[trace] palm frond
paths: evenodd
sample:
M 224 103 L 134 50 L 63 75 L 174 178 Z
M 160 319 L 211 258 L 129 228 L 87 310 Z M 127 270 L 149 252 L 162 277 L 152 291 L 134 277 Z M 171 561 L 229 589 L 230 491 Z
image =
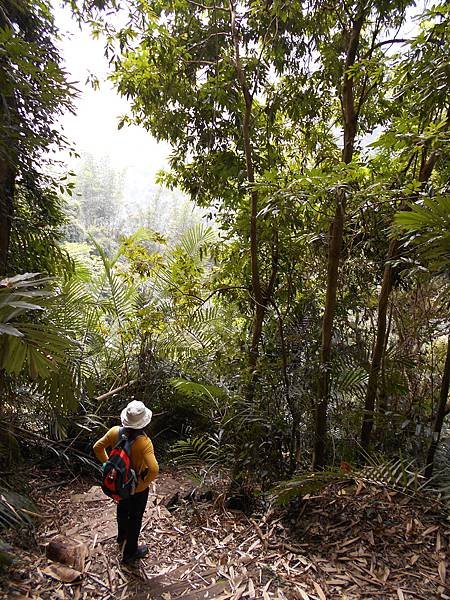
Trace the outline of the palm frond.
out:
M 446 485 L 436 486 L 430 486 L 430 482 L 423 475 L 424 469 L 417 466 L 415 461 L 402 458 L 394 459 L 387 459 L 382 456 L 367 455 L 366 459 L 368 463 L 360 469 L 356 469 L 349 472 L 336 469 L 318 472 L 304 472 L 289 480 L 280 482 L 271 491 L 272 500 L 283 505 L 300 496 L 317 493 L 330 484 L 351 479 L 362 481 L 377 487 L 391 489 L 409 496 L 423 495 L 445 500 L 450 498 L 450 479 Z
M 17 375 L 26 369 L 32 379 L 48 377 L 66 359 L 66 351 L 73 346 L 73 342 L 66 332 L 48 323 L 44 324 L 36 321 L 31 315 L 37 311 L 44 314 L 47 299 L 55 297 L 55 292 L 51 288 L 54 284 L 54 279 L 44 278 L 34 272 L 9 278 L 0 282 L 0 323 L 2 327 L 0 333 L 0 365 L 8 373 Z
M 189 397 L 196 398 L 222 398 L 227 395 L 225 390 L 219 386 L 203 383 L 199 383 L 179 378 L 172 378 L 168 381 L 174 388 Z
M 221 433 L 217 434 L 206 434 L 202 436 L 189 438 L 185 440 L 180 440 L 173 445 L 170 450 L 170 455 L 174 463 L 179 467 L 183 469 L 184 473 L 199 485 L 204 484 L 208 479 L 210 482 L 217 481 L 223 481 L 223 479 L 228 477 L 228 472 L 229 458 L 232 454 L 230 447 L 223 442 Z
M 368 358 L 365 348 L 357 346 L 350 346 L 338 355 L 334 361 L 333 365 L 331 381 L 332 391 L 336 395 L 347 394 L 364 395 L 368 378 L 368 374 L 367 370 L 363 365 L 367 364 Z
M 296 498 L 308 494 L 314 494 L 319 492 L 330 484 L 344 479 L 348 479 L 348 474 L 346 477 L 341 471 L 335 470 L 331 470 L 312 473 L 308 472 L 301 473 L 289 480 L 281 482 L 272 488 L 270 492 L 270 496 L 274 502 L 281 505 L 285 505 Z
M 416 467 L 416 460 L 408 460 L 401 458 L 388 460 L 383 457 L 368 457 L 369 464 L 357 472 L 355 476 L 369 483 L 386 487 L 405 493 L 412 494 L 418 493 L 426 487 L 427 481 L 424 476 L 421 469 Z
M 430 263 L 431 268 L 438 271 L 443 269 L 447 270 L 450 266 L 450 198 L 448 194 L 440 194 L 433 198 L 425 197 L 418 203 L 412 205 L 409 211 L 399 211 L 395 216 L 395 224 L 397 228 L 408 234 L 407 241 L 415 246 L 423 258 Z
M 348 392 L 355 391 L 360 393 L 364 393 L 368 378 L 368 374 L 365 368 L 356 366 L 356 367 L 339 371 L 333 380 L 333 390 L 341 392 Z
M 214 242 L 216 235 L 211 227 L 205 227 L 203 224 L 199 223 L 189 229 L 183 236 L 180 243 L 181 247 L 183 248 L 187 255 L 193 258 L 196 257 L 203 258 L 208 247 Z

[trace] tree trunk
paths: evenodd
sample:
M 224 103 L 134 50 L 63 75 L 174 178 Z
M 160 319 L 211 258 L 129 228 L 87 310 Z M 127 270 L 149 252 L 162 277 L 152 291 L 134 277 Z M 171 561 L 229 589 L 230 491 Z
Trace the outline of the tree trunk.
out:
M 323 467 L 325 459 L 325 447 L 327 428 L 327 415 L 329 399 L 331 344 L 335 311 L 339 265 L 343 240 L 343 233 L 345 217 L 345 197 L 343 192 L 338 191 L 336 195 L 336 206 L 335 213 L 331 228 L 328 254 L 326 299 L 322 327 L 321 367 L 319 375 L 318 388 L 318 404 L 315 417 L 315 430 L 312 469 L 317 470 Z M 352 75 L 348 71 L 355 63 L 364 16 L 360 15 L 353 23 L 350 35 L 343 75 L 342 94 L 341 98 L 344 129 L 344 145 L 342 155 L 342 159 L 345 164 L 349 164 L 352 160 L 357 129 L 358 112 L 355 108 L 354 88 Z
M 387 312 L 390 294 L 393 286 L 394 271 L 392 265 L 392 261 L 396 259 L 400 246 L 399 240 L 393 239 L 390 243 L 385 264 L 382 283 L 378 303 L 378 316 L 376 340 L 371 363 L 368 383 L 365 401 L 361 433 L 361 446 L 366 452 L 369 447 L 374 421 L 374 411 L 378 388 L 380 368 L 382 358 L 385 345 L 387 345 L 386 334 Z M 435 152 L 431 152 L 427 160 L 423 155 L 419 176 L 419 181 L 423 184 L 427 182 L 430 177 L 438 157 Z
M 391 262 L 396 256 L 400 245 L 398 240 L 395 239 L 390 242 L 387 261 L 385 265 L 381 289 L 378 302 L 378 314 L 376 338 L 370 370 L 366 395 L 361 433 L 361 445 L 365 451 L 368 447 L 373 426 L 373 414 L 377 392 L 379 375 L 384 349 L 386 345 L 386 336 L 387 312 L 390 295 L 393 286 L 394 272 Z
M 289 471 L 291 474 L 295 471 L 298 452 L 298 442 L 299 412 L 295 402 L 292 398 L 290 392 L 290 385 L 288 371 L 288 356 L 284 331 L 283 317 L 274 299 L 272 299 L 272 304 L 277 315 L 281 349 L 282 369 L 284 388 L 286 404 L 288 407 L 291 414 L 292 422 L 290 443 L 289 448 L 290 457 L 289 464 Z
M 444 419 L 447 413 L 447 401 L 449 392 L 450 380 L 450 334 L 447 341 L 447 349 L 441 386 L 439 403 L 433 429 L 433 436 L 429 448 L 427 456 L 427 464 L 425 472 L 425 478 L 430 479 L 433 473 L 433 465 L 435 453 L 438 446 Z
M 387 325 L 387 328 L 381 361 L 380 371 L 381 379 L 381 388 L 379 398 L 378 406 L 377 410 L 378 410 L 380 414 L 384 414 L 389 410 L 388 401 L 387 389 L 386 374 L 386 358 L 388 341 L 389 339 L 392 326 L 393 310 L 393 305 L 391 301 L 390 308 L 390 312 Z
M 0 127 L 3 131 L 5 138 L 2 145 L 8 154 L 5 156 L 0 153 L 0 277 L 6 276 L 8 267 L 8 255 L 13 214 L 14 200 L 15 171 L 11 163 L 11 157 L 14 156 L 14 149 L 15 145 L 5 132 L 14 129 L 11 119 L 11 107 L 15 107 L 14 91 L 4 89 L 2 82 L 7 81 L 5 70 L 6 57 L 0 57 Z M 12 25 L 4 11 L 0 11 L 0 28 L 12 29 Z
M 329 367 L 331 352 L 331 344 L 336 303 L 338 272 L 342 243 L 344 220 L 344 208 L 342 195 L 338 195 L 336 200 L 337 204 L 335 217 L 331 227 L 331 235 L 328 258 L 327 286 L 325 308 L 322 327 L 321 370 L 319 377 L 318 392 L 319 402 L 316 413 L 313 464 L 313 469 L 318 469 L 323 466 L 325 457 L 325 441 L 327 429 L 327 414 L 330 376 Z
M 13 211 L 14 181 L 14 172 L 5 160 L 0 159 L 0 277 L 7 275 L 8 261 L 8 255 L 10 240 L 10 235 L 12 223 Z
M 252 401 L 254 394 L 257 378 L 257 366 L 259 354 L 259 346 L 262 334 L 263 323 L 267 306 L 257 303 L 254 310 L 253 320 L 252 324 L 251 343 L 248 355 L 249 378 L 245 392 L 245 396 L 248 401 Z
M 255 175 L 250 131 L 253 102 L 253 96 L 248 85 L 240 56 L 240 43 L 239 34 L 236 23 L 236 14 L 234 0 L 229 0 L 229 8 L 231 24 L 231 31 L 234 45 L 236 74 L 241 88 L 244 104 L 242 131 L 247 180 L 250 186 L 249 210 L 250 258 L 252 299 L 254 306 L 254 311 L 250 346 L 248 354 L 249 380 L 245 395 L 248 401 L 253 400 L 257 374 L 257 366 L 259 355 L 259 349 L 266 310 L 272 296 L 278 267 L 278 245 L 276 231 L 271 274 L 266 288 L 261 282 L 259 260 L 258 221 L 258 192 L 254 189 Z

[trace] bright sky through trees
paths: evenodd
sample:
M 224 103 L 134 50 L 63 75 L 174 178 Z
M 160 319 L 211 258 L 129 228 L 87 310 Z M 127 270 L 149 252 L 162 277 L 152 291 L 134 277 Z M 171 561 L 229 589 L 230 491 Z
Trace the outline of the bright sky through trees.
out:
M 76 103 L 77 115 L 66 114 L 61 123 L 66 135 L 78 152 L 88 152 L 97 157 L 110 156 L 114 167 L 135 169 L 141 173 L 145 171 L 153 181 L 158 170 L 166 166 L 166 159 L 170 150 L 168 145 L 156 142 L 147 132 L 137 127 L 124 127 L 121 131 L 117 129 L 118 117 L 126 112 L 128 107 L 126 100 L 120 98 L 114 90 L 112 84 L 106 80 L 108 65 L 104 56 L 103 40 L 92 40 L 87 27 L 82 31 L 71 17 L 69 8 L 61 6 L 60 2 L 53 0 L 53 5 L 57 26 L 61 32 L 61 39 L 59 43 L 71 81 L 77 82 L 77 87 L 80 91 L 80 96 Z M 87 80 L 90 73 L 100 80 L 100 89 L 95 91 Z

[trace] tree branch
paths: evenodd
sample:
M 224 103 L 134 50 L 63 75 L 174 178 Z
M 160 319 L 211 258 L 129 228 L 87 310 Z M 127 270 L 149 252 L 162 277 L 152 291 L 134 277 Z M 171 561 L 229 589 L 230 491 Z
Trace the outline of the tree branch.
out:
M 250 120 L 253 102 L 253 97 L 249 91 L 243 70 L 240 58 L 239 41 L 239 37 L 236 26 L 236 15 L 233 0 L 229 0 L 229 5 L 232 35 L 234 43 L 235 53 L 235 63 L 236 71 L 243 95 L 245 104 L 242 129 L 243 135 L 243 141 L 246 164 L 247 176 L 247 180 L 251 187 L 250 194 L 250 254 L 252 282 L 252 290 L 257 303 L 263 303 L 258 261 L 257 220 L 257 212 L 258 196 L 257 192 L 254 188 L 255 179 L 254 174 L 254 169 L 250 139 Z
M 398 38 L 396 39 L 392 39 L 381 41 L 374 45 L 372 50 L 374 50 L 388 44 L 405 43 L 412 41 L 411 39 L 403 38 Z M 368 56 L 369 52 L 368 54 L 365 56 Z
M 96 401 L 101 401 L 120 392 L 121 391 L 134 384 L 139 380 L 132 380 L 127 383 L 123 385 L 113 389 L 95 398 Z
M 212 11 L 217 10 L 225 12 L 229 12 L 227 8 L 214 5 L 215 6 L 207 6 L 203 4 L 196 2 L 192 0 L 188 0 L 188 4 L 189 4 L 198 8 L 202 8 L 200 9 L 205 10 Z
M 205 38 L 201 40 L 201 41 L 190 46 L 185 49 L 189 51 L 208 42 L 211 39 L 220 36 L 228 36 L 229 32 L 227 31 L 223 31 L 225 32 L 215 32 L 209 35 Z M 215 62 L 212 63 L 215 64 Z

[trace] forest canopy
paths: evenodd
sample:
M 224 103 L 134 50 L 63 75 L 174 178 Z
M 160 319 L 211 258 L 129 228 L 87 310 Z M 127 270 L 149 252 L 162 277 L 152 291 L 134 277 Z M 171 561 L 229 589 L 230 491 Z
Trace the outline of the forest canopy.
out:
M 450 201 L 449 89 L 450 11 L 448 4 L 437 2 L 420 11 L 411 2 L 390 0 L 325 3 L 321 2 L 150 0 L 68 2 L 74 19 L 104 41 L 112 83 L 131 108 L 117 126 L 137 125 L 171 146 L 170 167 L 159 176 L 160 190 L 149 196 L 146 210 L 130 212 L 123 201 L 123 173 L 84 155 L 74 173 L 53 177 L 51 151 L 69 144 L 57 127 L 60 114 L 72 109 L 76 90 L 64 69 L 50 2 L 10 0 L 0 6 L 0 345 L 2 404 L 1 462 L 5 469 L 30 447 L 89 465 L 91 442 L 131 398 L 145 401 L 162 417 L 154 419 L 154 435 L 185 464 L 194 461 L 226 469 L 234 486 L 265 489 L 296 474 L 406 456 L 427 478 L 448 450 L 440 438 L 445 434 L 450 371 L 449 327 Z

